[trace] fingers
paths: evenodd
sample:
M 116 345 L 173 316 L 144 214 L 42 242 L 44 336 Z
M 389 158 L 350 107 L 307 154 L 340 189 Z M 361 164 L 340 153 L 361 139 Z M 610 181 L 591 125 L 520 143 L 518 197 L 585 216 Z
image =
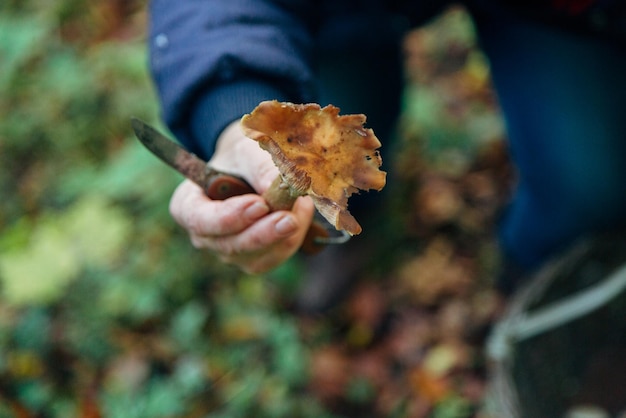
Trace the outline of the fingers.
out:
M 176 221 L 191 233 L 201 236 L 211 236 L 230 235 L 240 232 L 269 212 L 269 208 L 260 196 L 251 194 L 238 196 L 222 201 L 214 201 L 207 198 L 202 189 L 189 180 L 184 180 L 175 191 L 170 202 L 170 212 Z
M 260 196 L 251 194 L 233 197 L 222 201 L 213 201 L 206 197 L 200 188 L 186 179 L 175 191 L 170 202 L 170 211 L 175 220 L 188 231 L 192 242 L 195 247 L 212 251 L 223 261 L 239 266 L 242 270 L 253 273 L 263 272 L 271 269 L 283 262 L 296 252 L 300 246 L 311 222 L 314 210 L 312 201 L 308 198 L 298 199 L 292 211 L 282 211 L 270 213 L 266 203 Z
M 294 254 L 299 248 L 309 227 L 313 213 L 313 206 L 311 200 L 302 198 L 303 202 L 296 202 L 293 212 L 285 211 L 275 212 L 263 217 L 240 233 L 215 237 L 193 237 L 195 244 L 201 248 L 209 249 L 216 253 L 222 261 L 236 265 L 243 270 L 250 273 L 261 273 L 276 267 Z
M 314 208 L 311 199 L 298 199 L 292 211 L 281 211 L 272 213 L 252 225 L 240 234 L 228 237 L 221 237 L 208 244 L 218 246 L 215 250 L 221 257 L 223 261 L 238 265 L 245 271 L 252 273 L 258 273 L 267 271 L 277 266 L 288 259 L 300 248 L 311 222 Z

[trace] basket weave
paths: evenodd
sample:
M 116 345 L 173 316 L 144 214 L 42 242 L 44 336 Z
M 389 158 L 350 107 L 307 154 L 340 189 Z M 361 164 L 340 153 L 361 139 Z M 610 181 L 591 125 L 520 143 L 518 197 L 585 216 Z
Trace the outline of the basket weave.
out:
M 581 405 L 592 405 L 608 414 L 591 416 L 617 416 L 626 411 L 626 237 L 614 234 L 589 240 L 581 243 L 538 273 L 529 284 L 512 298 L 507 312 L 496 326 L 488 344 L 487 352 L 491 367 L 487 406 L 489 416 L 496 418 L 559 418 Z

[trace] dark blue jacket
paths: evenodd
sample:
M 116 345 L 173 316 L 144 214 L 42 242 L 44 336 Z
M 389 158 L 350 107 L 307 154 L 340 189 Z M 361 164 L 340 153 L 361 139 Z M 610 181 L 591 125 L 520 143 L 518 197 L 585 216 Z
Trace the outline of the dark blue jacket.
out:
M 205 157 L 212 155 L 217 135 L 231 122 L 249 112 L 262 100 L 273 99 L 296 102 L 316 102 L 315 63 L 320 54 L 345 48 L 382 49 L 398 41 L 400 32 L 432 17 L 448 5 L 446 0 L 215 0 L 152 0 L 150 7 L 150 50 L 151 68 L 161 101 L 163 118 L 176 137 L 191 150 Z M 554 9 L 547 11 L 548 0 L 474 0 L 465 2 L 473 13 L 494 14 L 517 11 L 545 19 L 555 19 Z M 557 11 L 572 21 L 580 18 L 580 10 L 566 9 Z M 582 4 L 589 8 L 587 0 L 552 2 L 569 5 Z M 599 3 L 614 0 L 595 0 Z

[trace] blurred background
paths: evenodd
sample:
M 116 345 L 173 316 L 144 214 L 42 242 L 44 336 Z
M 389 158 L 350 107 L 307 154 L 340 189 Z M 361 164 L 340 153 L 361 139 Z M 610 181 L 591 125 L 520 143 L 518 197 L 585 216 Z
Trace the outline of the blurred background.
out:
M 398 127 L 397 177 L 389 186 L 399 198 L 392 201 L 384 236 L 397 245 L 378 259 L 342 304 L 321 318 L 302 317 L 292 310 L 290 301 L 303 269 L 296 259 L 265 276 L 243 274 L 192 248 L 184 232 L 171 219 L 167 210 L 170 195 L 182 177 L 144 150 L 131 133 L 130 116 L 136 116 L 160 127 L 158 103 L 146 68 L 146 0 L 3 0 L 0 15 L 0 418 L 54 417 L 109 418 L 184 417 L 478 417 L 485 386 L 484 338 L 501 305 L 491 284 L 499 260 L 491 226 L 508 193 L 512 176 L 503 141 L 502 123 L 490 84 L 488 66 L 476 45 L 471 21 L 463 9 L 453 8 L 427 26 L 406 36 L 406 86 L 404 111 Z

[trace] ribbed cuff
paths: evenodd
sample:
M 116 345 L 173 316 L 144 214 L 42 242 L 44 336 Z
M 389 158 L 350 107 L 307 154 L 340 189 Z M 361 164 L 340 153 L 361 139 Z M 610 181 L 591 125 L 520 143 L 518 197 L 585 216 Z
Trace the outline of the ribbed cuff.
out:
M 209 158 L 214 152 L 217 139 L 223 130 L 232 122 L 240 118 L 245 114 L 251 112 L 261 101 L 275 99 L 281 101 L 289 100 L 284 91 L 269 84 L 254 80 L 240 80 L 233 83 L 213 88 L 197 101 L 191 120 L 191 130 L 195 144 L 202 153 L 204 158 Z

